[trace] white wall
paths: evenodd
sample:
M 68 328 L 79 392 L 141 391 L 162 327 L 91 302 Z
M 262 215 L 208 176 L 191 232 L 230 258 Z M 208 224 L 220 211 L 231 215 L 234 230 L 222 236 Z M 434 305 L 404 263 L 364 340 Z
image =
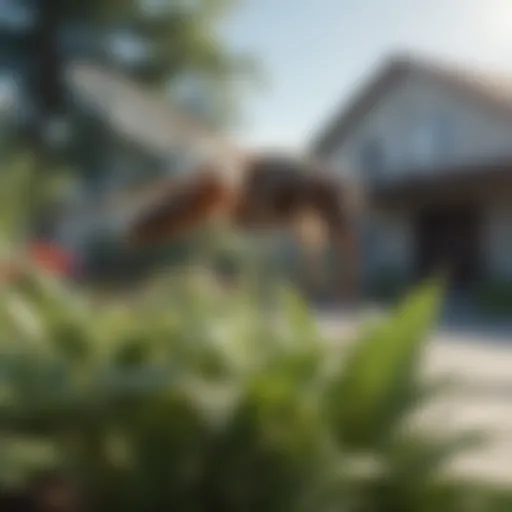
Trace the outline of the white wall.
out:
M 454 90 L 418 73 L 406 79 L 385 97 L 380 102 L 374 109 L 354 130 L 339 149 L 331 153 L 328 157 L 331 162 L 335 162 L 340 172 L 349 172 L 348 167 L 357 174 L 361 173 L 361 151 L 366 142 L 376 137 L 383 140 L 389 157 L 389 168 L 384 171 L 384 176 L 390 179 L 397 179 L 411 172 L 433 172 L 434 164 L 439 165 L 464 164 L 501 156 L 512 156 L 512 116 L 508 120 L 477 102 L 464 98 Z M 429 140 L 421 137 L 428 135 L 429 124 L 443 118 L 448 119 L 453 131 L 450 136 L 453 145 L 450 151 L 442 155 L 434 151 L 429 155 Z

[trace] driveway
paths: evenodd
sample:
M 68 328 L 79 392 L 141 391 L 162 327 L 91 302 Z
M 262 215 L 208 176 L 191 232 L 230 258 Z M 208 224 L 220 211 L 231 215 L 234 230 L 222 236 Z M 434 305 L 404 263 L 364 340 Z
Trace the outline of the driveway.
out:
M 432 336 L 426 351 L 424 370 L 429 377 L 448 376 L 461 385 L 431 405 L 422 417 L 425 423 L 444 430 L 475 429 L 483 431 L 490 436 L 484 448 L 453 461 L 454 469 L 462 474 L 512 484 L 512 326 L 485 325 L 461 321 L 452 321 L 443 323 Z M 355 338 L 360 324 L 352 314 L 319 313 L 320 324 L 327 337 L 344 344 Z

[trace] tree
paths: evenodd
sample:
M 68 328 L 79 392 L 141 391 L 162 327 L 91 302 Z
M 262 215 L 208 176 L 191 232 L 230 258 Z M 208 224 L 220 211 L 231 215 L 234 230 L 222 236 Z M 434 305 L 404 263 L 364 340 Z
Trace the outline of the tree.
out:
M 233 5 L 229 0 L 91 0 L 84 2 L 64 0 L 37 0 L 31 3 L 15 2 L 0 11 L 0 39 L 12 56 L 8 64 L 0 65 L 0 72 L 16 78 L 1 89 L 3 102 L 10 106 L 15 98 L 19 104 L 16 111 L 2 116 L 2 153 L 29 153 L 33 168 L 26 194 L 28 233 L 34 232 L 45 207 L 39 197 L 50 181 L 63 174 L 78 182 L 80 189 L 93 198 L 105 190 L 105 182 L 112 181 L 109 174 L 119 172 L 111 162 L 126 149 L 101 119 L 77 109 L 65 79 L 66 64 L 72 59 L 83 58 L 101 63 L 123 73 L 132 79 L 165 90 L 212 124 L 218 125 L 229 121 L 233 113 L 234 93 L 230 79 L 239 73 L 247 70 L 247 60 L 231 53 L 224 44 L 216 29 L 219 21 Z M 155 154 L 144 154 L 138 161 L 140 175 L 154 168 Z M 19 89 L 14 95 L 13 84 Z
M 67 0 L 38 0 L 31 11 L 25 6 L 26 23 L 5 33 L 7 38 L 13 39 L 17 59 L 28 64 L 22 75 L 26 93 L 24 100 L 25 113 L 22 129 L 15 132 L 34 154 L 39 176 L 47 176 L 46 170 L 70 163 L 81 171 L 95 170 L 101 173 L 101 161 L 110 142 L 102 131 L 101 123 L 77 114 L 64 79 L 67 61 L 78 57 L 97 61 L 123 72 L 131 78 L 178 94 L 185 88 L 189 94 L 199 83 L 196 96 L 183 99 L 197 108 L 203 99 L 207 97 L 208 108 L 201 109 L 207 120 L 218 123 L 225 120 L 233 98 L 230 78 L 244 69 L 246 61 L 230 52 L 223 43 L 216 29 L 219 20 L 232 6 L 232 2 L 224 0 L 89 0 L 85 2 L 71 2 Z M 82 136 L 84 130 L 89 133 L 82 142 L 78 152 L 70 142 Z

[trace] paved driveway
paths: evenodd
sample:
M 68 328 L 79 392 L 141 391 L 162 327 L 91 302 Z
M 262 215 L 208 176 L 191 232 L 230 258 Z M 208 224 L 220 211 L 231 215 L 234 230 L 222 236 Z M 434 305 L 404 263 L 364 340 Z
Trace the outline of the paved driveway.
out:
M 462 473 L 512 484 L 512 330 L 504 327 L 497 329 L 466 325 L 453 324 L 442 327 L 433 335 L 427 348 L 424 369 L 428 376 L 450 376 L 463 385 L 431 406 L 425 413 L 424 420 L 438 427 L 450 429 L 462 429 L 475 427 L 483 430 L 491 436 L 485 448 L 454 461 L 454 468 Z M 359 324 L 350 315 L 320 314 L 320 323 L 327 336 L 342 343 L 354 338 Z

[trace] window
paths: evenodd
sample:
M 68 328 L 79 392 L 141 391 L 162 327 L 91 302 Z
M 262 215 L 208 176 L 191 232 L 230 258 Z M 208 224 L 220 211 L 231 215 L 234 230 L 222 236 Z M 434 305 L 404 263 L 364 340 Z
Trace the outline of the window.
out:
M 454 142 L 454 128 L 452 119 L 446 115 L 439 115 L 434 118 L 433 122 L 434 148 L 434 156 L 437 158 L 444 158 L 450 155 L 453 150 Z
M 421 166 L 428 165 L 433 165 L 437 162 L 442 163 L 446 157 L 448 157 L 453 147 L 453 128 L 451 120 L 447 115 L 435 115 L 426 122 L 419 124 L 413 133 L 412 147 L 414 152 L 413 159 L 414 163 Z
M 382 141 L 378 139 L 371 139 L 365 143 L 362 149 L 361 159 L 364 172 L 371 178 L 378 178 L 382 173 L 385 163 L 385 156 L 384 147 Z
M 413 138 L 412 144 L 413 154 L 413 164 L 423 166 L 431 164 L 433 160 L 435 135 L 431 122 L 418 125 L 412 134 Z

